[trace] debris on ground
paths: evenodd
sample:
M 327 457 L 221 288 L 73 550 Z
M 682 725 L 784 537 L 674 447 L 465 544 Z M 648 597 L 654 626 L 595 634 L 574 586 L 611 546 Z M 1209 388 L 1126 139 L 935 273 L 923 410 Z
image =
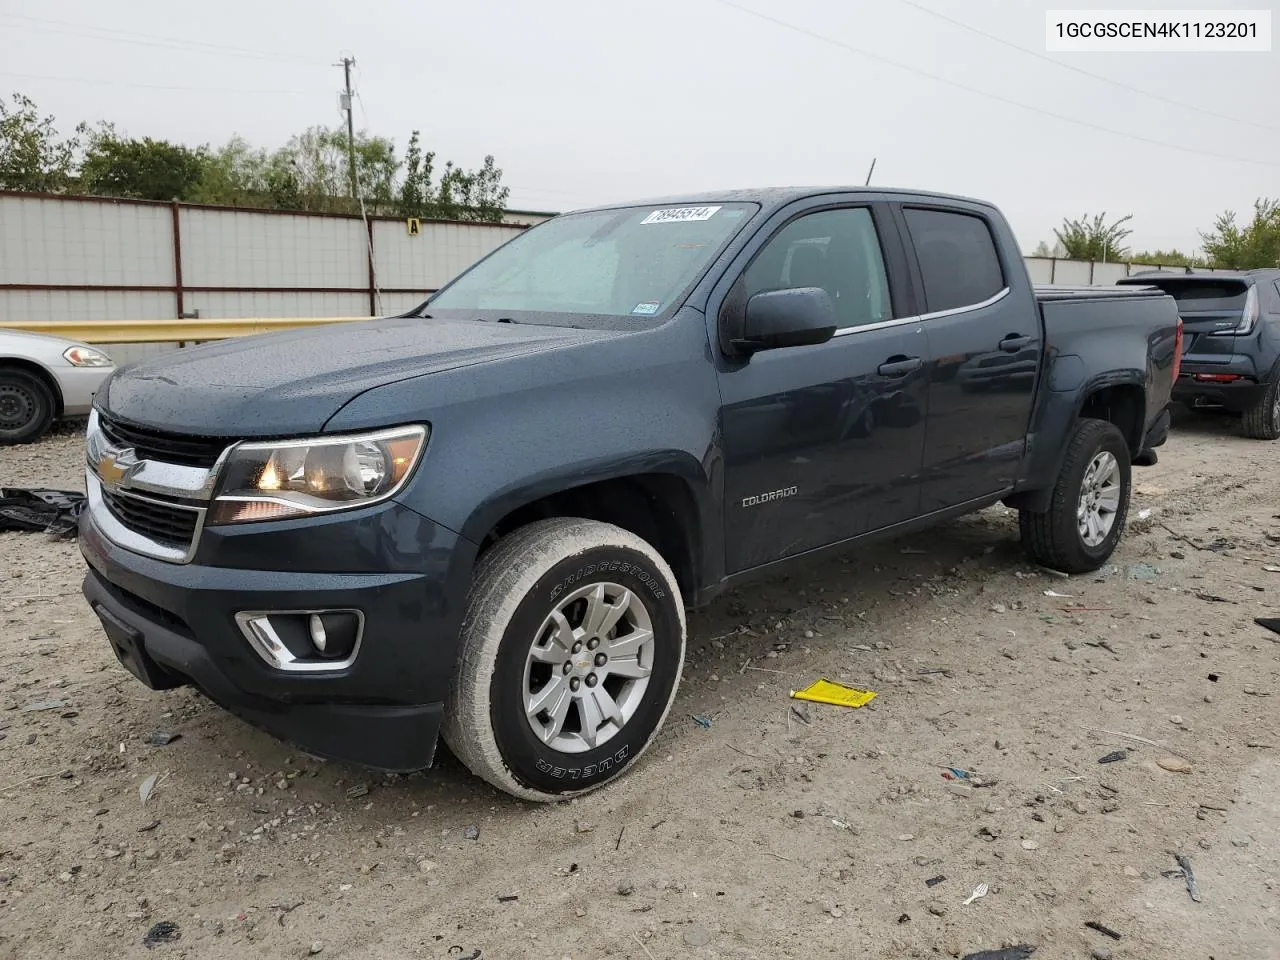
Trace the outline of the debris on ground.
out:
M 1037 947 L 1025 944 L 996 950 L 986 950 L 968 954 L 961 958 L 961 960 L 1028 960 L 1035 951 Z
M 1280 618 L 1258 618 L 1254 620 L 1256 624 L 1276 634 L 1280 634 Z
M 321 941 L 314 941 L 310 946 L 308 951 L 310 955 L 319 955 L 324 949 L 324 943 Z
M 1183 758 L 1171 755 L 1159 758 L 1156 762 L 1159 767 L 1170 772 L 1185 774 L 1190 774 L 1192 771 L 1191 763 Z
M 1067 599 L 1073 599 L 1074 595 L 1060 593 L 1051 589 L 1043 591 L 1043 595 L 1050 598 Z
M 1140 562 L 1130 566 L 1128 572 L 1129 578 L 1135 580 L 1151 580 L 1160 576 L 1163 572 L 1159 567 L 1147 562 Z
M 1115 931 L 1096 921 L 1086 921 L 1084 926 L 1114 940 L 1118 940 L 1122 939 L 1122 935 Z
M 148 931 L 142 941 L 142 945 L 150 949 L 162 944 L 173 943 L 181 938 L 181 933 L 177 924 L 170 921 L 161 921 L 154 924 Z
M 1237 602 L 1219 595 L 1202 592 L 1196 592 L 1195 595 L 1197 598 L 1207 602 L 1230 604 L 1234 604 Z
M 181 738 L 181 734 L 161 731 L 155 731 L 146 737 L 144 742 L 150 746 L 159 747 L 166 746 Z
M 1103 764 L 1107 764 L 1125 760 L 1128 756 L 1128 751 L 1122 749 L 1110 753 L 1098 759 L 1098 763 Z
M 139 794 L 141 803 L 145 805 L 150 798 L 154 793 L 160 782 L 160 777 L 159 773 L 153 773 L 143 780 L 139 787 Z
M 348 788 L 345 792 L 347 799 L 357 799 L 368 795 L 370 791 L 369 784 L 361 783 Z
M 709 729 L 712 724 L 712 720 L 709 716 L 693 715 L 690 718 L 701 727 L 704 729 Z
M 500 895 L 496 898 L 499 903 L 507 903 L 519 901 L 519 895 Z
M 1201 898 L 1199 894 L 1197 882 L 1191 864 L 1190 858 L 1182 854 L 1175 854 L 1174 856 L 1182 873 L 1190 898 L 1197 903 L 1201 902 Z
M 844 707 L 859 708 L 869 703 L 878 695 L 874 692 L 856 689 L 823 678 L 800 690 L 790 690 L 790 698 Z
M 478 840 L 480 832 L 478 826 L 470 825 L 465 828 L 464 833 L 464 838 L 470 841 L 474 841 Z
M 966 906 L 978 900 L 987 896 L 989 891 L 989 886 L 985 883 L 979 883 L 973 890 L 969 897 L 962 904 Z
M 946 877 L 942 875 L 938 875 L 925 880 L 926 886 L 931 888 L 945 881 Z
M 624 879 L 618 883 L 616 890 L 617 894 L 624 897 L 630 896 L 635 893 L 635 882 L 629 879 Z
M 34 702 L 23 707 L 20 712 L 24 713 L 41 712 L 63 708 L 66 701 L 54 699 Z
M 56 538 L 74 536 L 78 517 L 87 500 L 83 494 L 71 491 L 40 489 L 0 488 L 0 531 L 46 532 Z

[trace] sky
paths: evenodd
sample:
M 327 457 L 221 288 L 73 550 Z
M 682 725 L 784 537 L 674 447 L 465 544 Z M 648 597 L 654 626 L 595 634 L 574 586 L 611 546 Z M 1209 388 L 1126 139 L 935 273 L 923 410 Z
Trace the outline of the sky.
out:
M 602 203 L 723 188 L 808 184 L 861 184 L 875 158 L 874 183 L 978 196 L 1001 205 L 1027 253 L 1068 216 L 1133 214 L 1132 249 L 1191 249 L 1224 209 L 1247 215 L 1259 196 L 1280 197 L 1280 40 L 1272 53 L 1044 53 L 1047 4 L 1014 0 L 477 0 L 455 3 L 402 0 L 227 0 L 201 5 L 147 0 L 0 0 L 0 91 L 22 91 L 69 133 L 77 122 L 111 119 L 128 135 L 219 145 L 235 133 L 258 145 L 274 148 L 310 125 L 339 123 L 340 58 L 355 57 L 356 125 L 404 145 L 415 128 L 437 156 L 472 168 L 491 152 L 504 172 L 512 209 L 560 211 Z M 1229 9 L 1227 2 L 1162 0 L 1165 8 Z M 1275 0 L 1237 0 L 1236 5 L 1264 8 Z M 1128 6 L 1093 0 L 1095 10 Z

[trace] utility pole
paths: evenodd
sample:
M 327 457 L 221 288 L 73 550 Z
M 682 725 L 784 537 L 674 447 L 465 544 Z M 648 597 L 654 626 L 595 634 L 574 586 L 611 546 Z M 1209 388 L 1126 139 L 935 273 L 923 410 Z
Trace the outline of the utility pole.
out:
M 353 95 L 351 84 L 351 68 L 355 63 L 355 59 L 351 57 L 343 57 L 341 64 L 344 70 L 345 91 L 340 100 L 341 106 L 346 112 L 348 139 L 348 169 L 351 196 L 354 201 L 359 201 L 354 142 L 353 105 L 352 101 Z

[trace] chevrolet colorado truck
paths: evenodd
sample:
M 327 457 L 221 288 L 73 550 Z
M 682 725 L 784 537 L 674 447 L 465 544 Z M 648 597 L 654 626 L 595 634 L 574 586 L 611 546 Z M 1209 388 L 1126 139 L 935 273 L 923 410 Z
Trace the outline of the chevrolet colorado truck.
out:
M 99 392 L 87 434 L 87 499 L 79 540 L 89 566 L 83 589 L 121 663 L 154 690 L 190 684 L 245 720 L 316 755 L 397 772 L 429 767 L 439 735 L 474 773 L 516 797 L 548 801 L 601 786 L 636 763 L 669 712 L 683 667 L 687 607 L 786 563 L 900 534 L 1002 502 L 1020 511 L 1022 540 L 1033 559 L 1068 573 L 1094 570 L 1108 560 L 1125 526 L 1132 462 L 1150 462 L 1166 437 L 1181 334 L 1175 301 L 1153 289 L 1033 289 L 1005 218 L 989 203 L 919 192 L 832 188 L 740 191 L 601 208 L 560 216 L 519 235 L 406 315 L 206 345 L 121 370 Z

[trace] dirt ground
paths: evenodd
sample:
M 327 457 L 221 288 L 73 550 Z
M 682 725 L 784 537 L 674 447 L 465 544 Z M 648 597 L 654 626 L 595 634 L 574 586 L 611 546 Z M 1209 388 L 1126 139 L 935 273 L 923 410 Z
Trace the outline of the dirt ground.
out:
M 314 760 L 246 726 L 188 690 L 150 693 L 118 666 L 78 590 L 83 564 L 75 545 L 32 534 L 0 534 L 0 959 L 129 957 L 522 958 L 938 958 L 1028 943 L 1036 958 L 1275 960 L 1280 952 L 1280 639 L 1251 621 L 1279 614 L 1280 521 L 1280 446 L 1242 439 L 1231 422 L 1198 418 L 1175 432 L 1156 467 L 1135 471 L 1134 528 L 1102 575 L 1063 579 L 1032 567 L 1018 552 L 1015 517 L 1002 508 L 739 591 L 693 618 L 686 678 L 659 744 L 618 784 L 578 801 L 543 807 L 513 802 L 476 781 L 447 756 L 427 775 L 388 777 Z M 81 488 L 81 436 L 70 426 L 36 446 L 0 449 L 0 485 Z M 876 690 L 879 698 L 860 711 L 808 704 L 797 716 L 787 691 L 823 676 Z M 177 925 L 178 939 L 144 950 L 143 938 L 161 920 Z M 1202 902 L 1193 902 L 1174 858 L 1189 856 Z M 138 788 L 154 773 L 159 784 L 144 805 Z M 163 747 L 146 742 L 155 731 L 181 735 Z M 980 883 L 988 895 L 965 905 Z M 949 766 L 972 774 L 947 780 Z

